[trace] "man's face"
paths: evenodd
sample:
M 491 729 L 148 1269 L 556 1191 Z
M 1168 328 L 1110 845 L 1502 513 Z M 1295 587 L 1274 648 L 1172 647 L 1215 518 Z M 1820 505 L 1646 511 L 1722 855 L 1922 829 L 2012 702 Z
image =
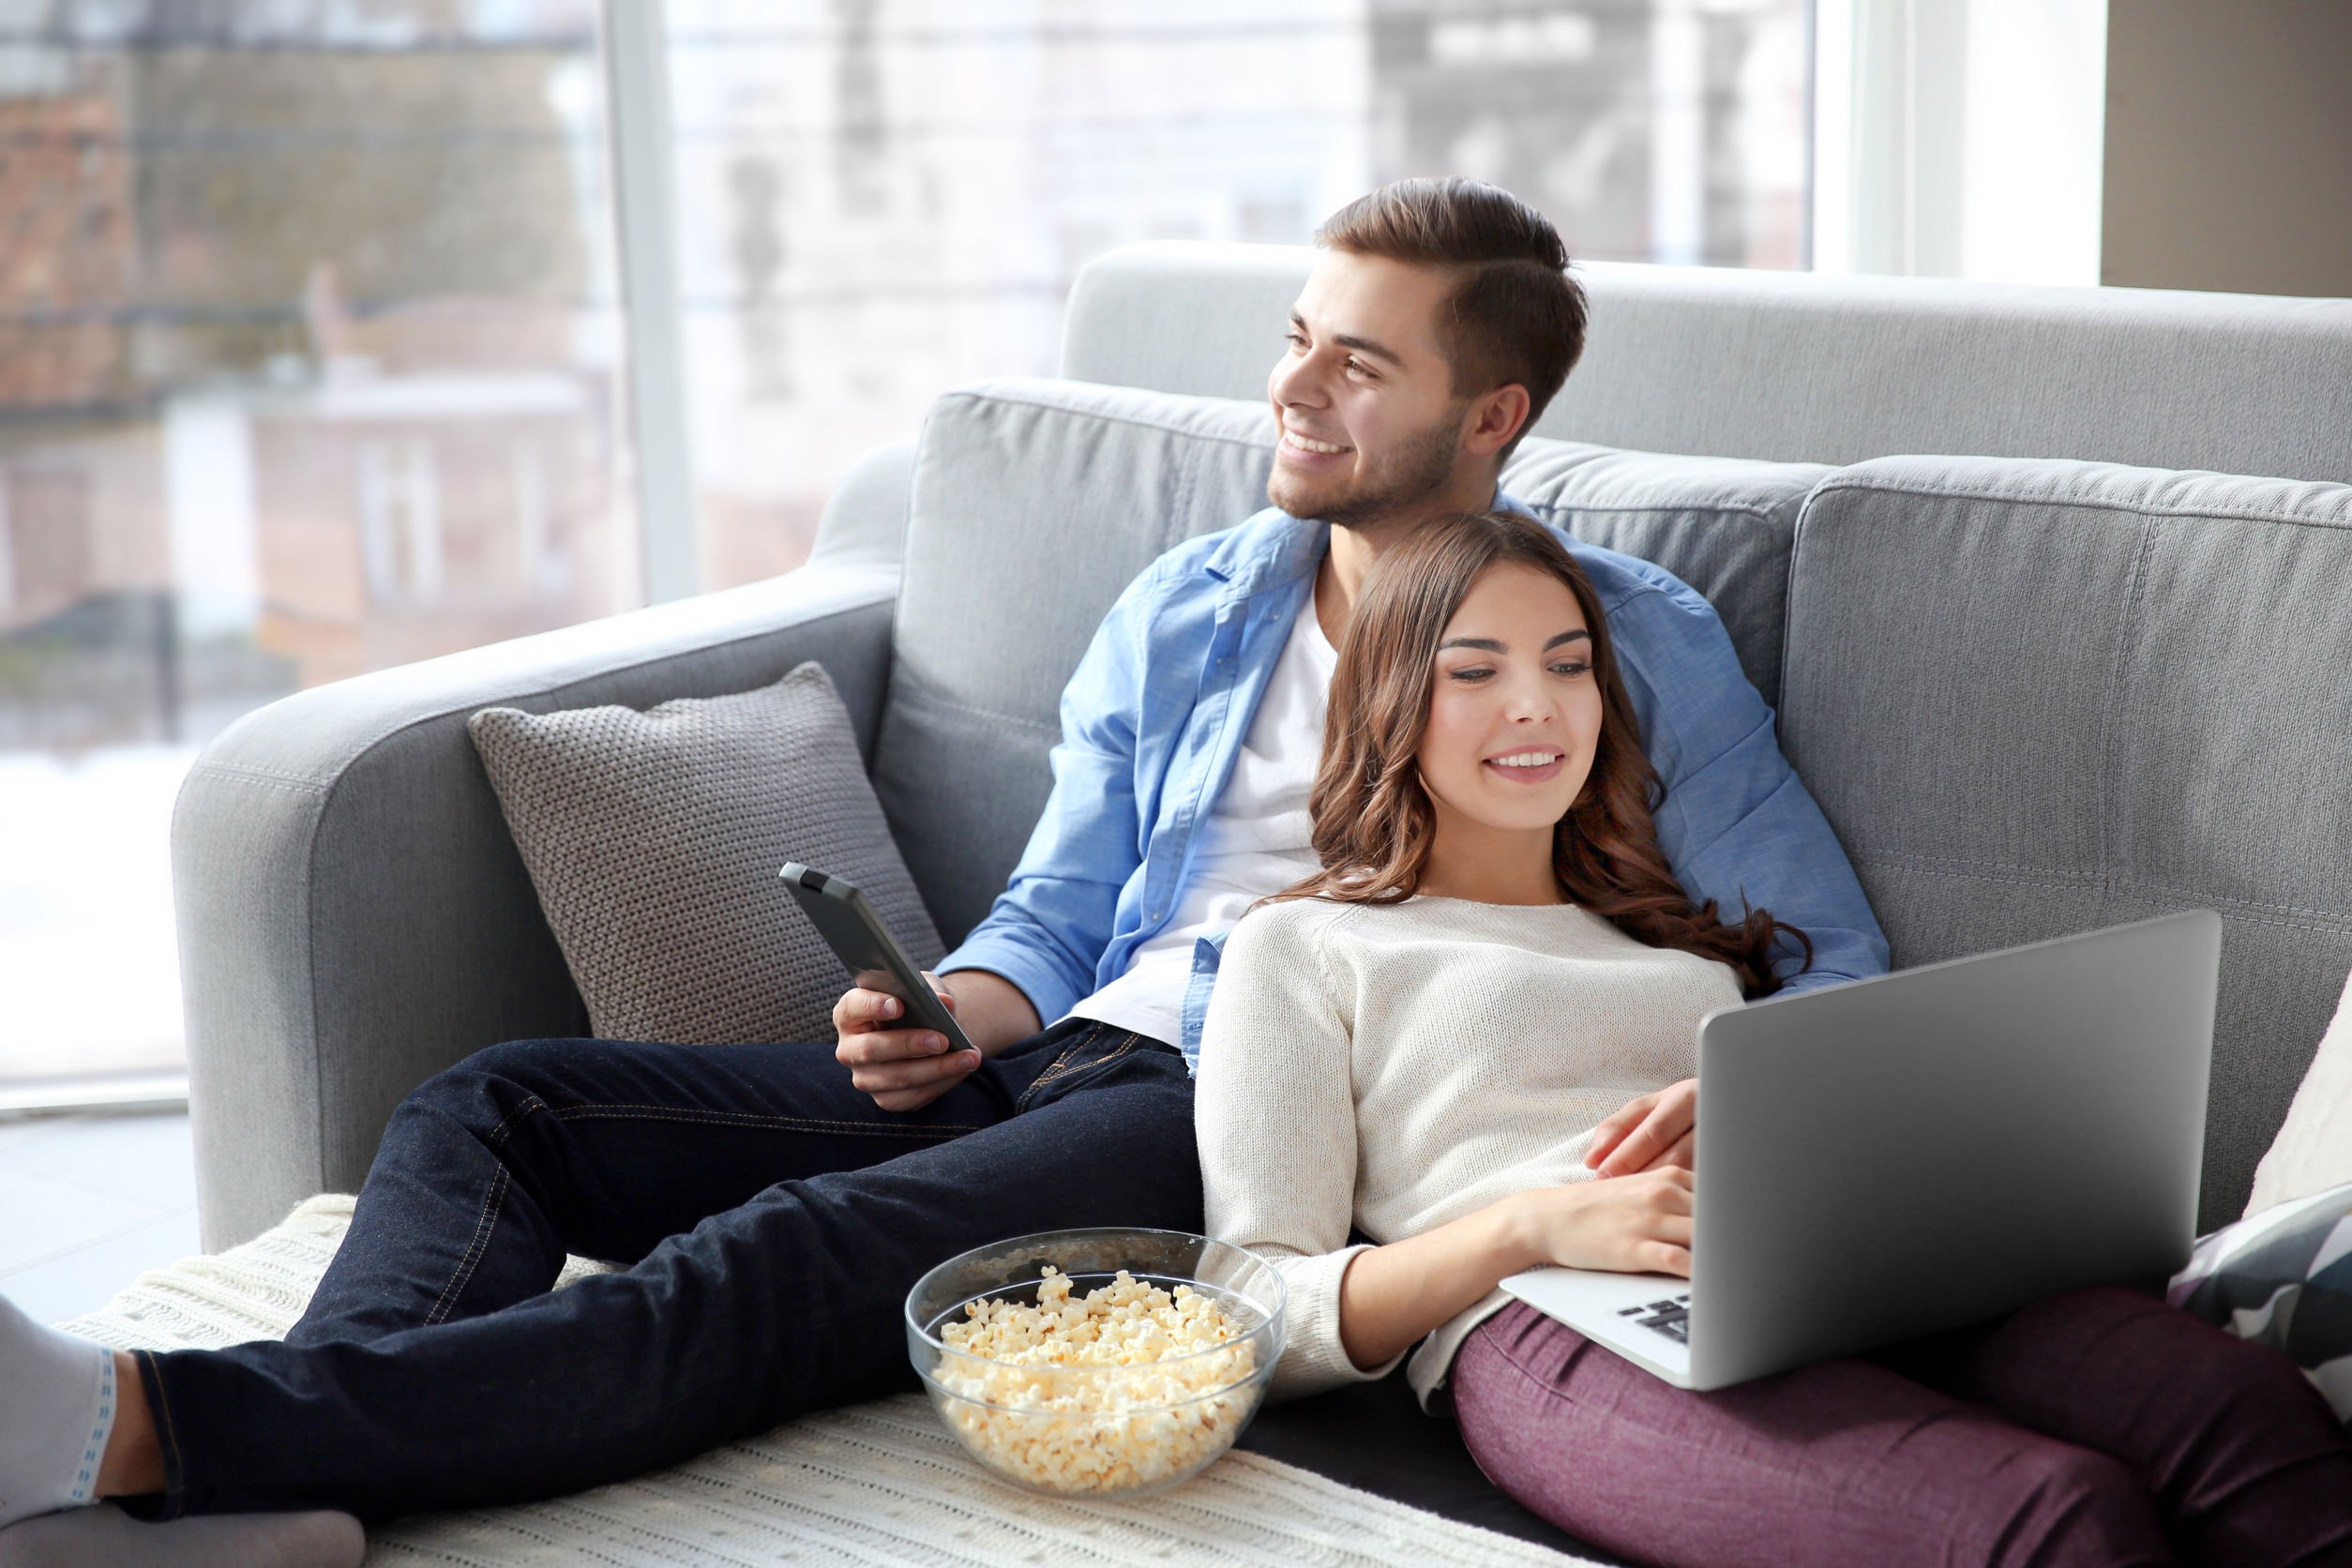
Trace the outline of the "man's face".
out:
M 1271 502 L 1292 515 L 1358 528 L 1413 514 L 1454 481 L 1461 465 L 1479 460 L 1462 448 L 1469 400 L 1455 396 L 1451 368 L 1437 339 L 1436 322 L 1454 282 L 1440 269 L 1333 250 L 1323 252 L 1292 310 L 1286 352 L 1270 373 L 1268 394 L 1281 437 L 1268 491 Z

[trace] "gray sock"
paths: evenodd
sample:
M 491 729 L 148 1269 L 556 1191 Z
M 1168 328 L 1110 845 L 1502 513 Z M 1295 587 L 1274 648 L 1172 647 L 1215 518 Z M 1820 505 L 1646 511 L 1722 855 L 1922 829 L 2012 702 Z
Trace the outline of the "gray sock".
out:
M 0 1528 L 35 1515 L 89 1503 L 95 1497 L 98 1470 L 116 1412 L 114 1357 L 110 1348 L 39 1324 L 0 1296 Z
M 0 1568 L 357 1568 L 366 1553 L 365 1534 L 358 1521 L 347 1513 L 319 1512 L 192 1516 L 158 1524 L 136 1521 L 110 1503 L 37 1517 L 0 1530 Z

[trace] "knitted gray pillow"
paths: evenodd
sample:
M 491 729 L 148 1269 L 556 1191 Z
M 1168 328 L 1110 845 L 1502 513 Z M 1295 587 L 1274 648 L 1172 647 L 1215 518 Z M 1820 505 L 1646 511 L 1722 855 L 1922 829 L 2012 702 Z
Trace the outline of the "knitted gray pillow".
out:
M 920 964 L 934 964 L 944 950 L 890 835 L 862 767 L 850 720 L 822 668 L 807 662 L 766 687 L 719 698 L 670 701 L 642 712 L 614 705 L 536 715 L 504 707 L 473 714 L 468 729 L 598 1037 L 699 1044 L 832 1039 L 831 1008 L 849 984 L 844 969 L 779 883 L 778 867 L 793 860 L 846 877 L 863 889 L 882 920 Z

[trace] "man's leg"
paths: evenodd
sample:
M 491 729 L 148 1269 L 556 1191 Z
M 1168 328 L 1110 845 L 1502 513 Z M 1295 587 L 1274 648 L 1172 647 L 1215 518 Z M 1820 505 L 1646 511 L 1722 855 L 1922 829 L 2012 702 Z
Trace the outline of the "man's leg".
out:
M 505 1043 L 479 1052 L 413 1091 L 392 1117 L 341 1245 L 288 1343 L 373 1339 L 398 1331 L 483 1315 L 548 1290 L 569 1252 L 628 1264 L 712 1214 L 732 1209 L 778 1181 L 863 1167 L 992 1125 L 1013 1113 L 1009 1093 L 985 1070 L 923 1111 L 886 1113 L 855 1089 L 827 1043 L 693 1048 L 580 1038 Z
M 814 1409 L 915 1386 L 904 1348 L 903 1298 L 919 1274 L 956 1251 L 1018 1233 L 1073 1226 L 1127 1224 L 1198 1229 L 1201 1217 L 1188 1076 L 1173 1049 L 1099 1026 L 1072 1023 L 994 1060 L 938 1106 L 994 1098 L 1012 1108 L 1009 1119 L 855 1168 L 787 1174 L 746 1201 L 658 1243 L 631 1268 L 477 1316 L 395 1331 L 375 1339 L 251 1344 L 216 1352 L 140 1352 L 140 1368 L 162 1452 L 164 1493 L 135 1505 L 142 1514 L 336 1507 L 371 1518 L 559 1494 L 636 1474 Z M 619 1252 L 638 1239 L 624 1227 L 608 1237 Z

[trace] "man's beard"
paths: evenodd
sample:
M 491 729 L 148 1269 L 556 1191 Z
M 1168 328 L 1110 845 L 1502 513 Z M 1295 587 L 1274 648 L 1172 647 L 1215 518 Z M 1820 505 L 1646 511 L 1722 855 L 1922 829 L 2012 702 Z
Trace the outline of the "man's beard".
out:
M 1268 500 L 1292 516 L 1319 520 L 1336 527 L 1360 528 L 1398 518 L 1440 493 L 1453 479 L 1456 459 L 1459 410 L 1453 410 L 1399 447 L 1389 475 L 1375 475 L 1354 491 L 1334 485 L 1333 494 L 1319 494 L 1276 467 L 1268 482 Z

